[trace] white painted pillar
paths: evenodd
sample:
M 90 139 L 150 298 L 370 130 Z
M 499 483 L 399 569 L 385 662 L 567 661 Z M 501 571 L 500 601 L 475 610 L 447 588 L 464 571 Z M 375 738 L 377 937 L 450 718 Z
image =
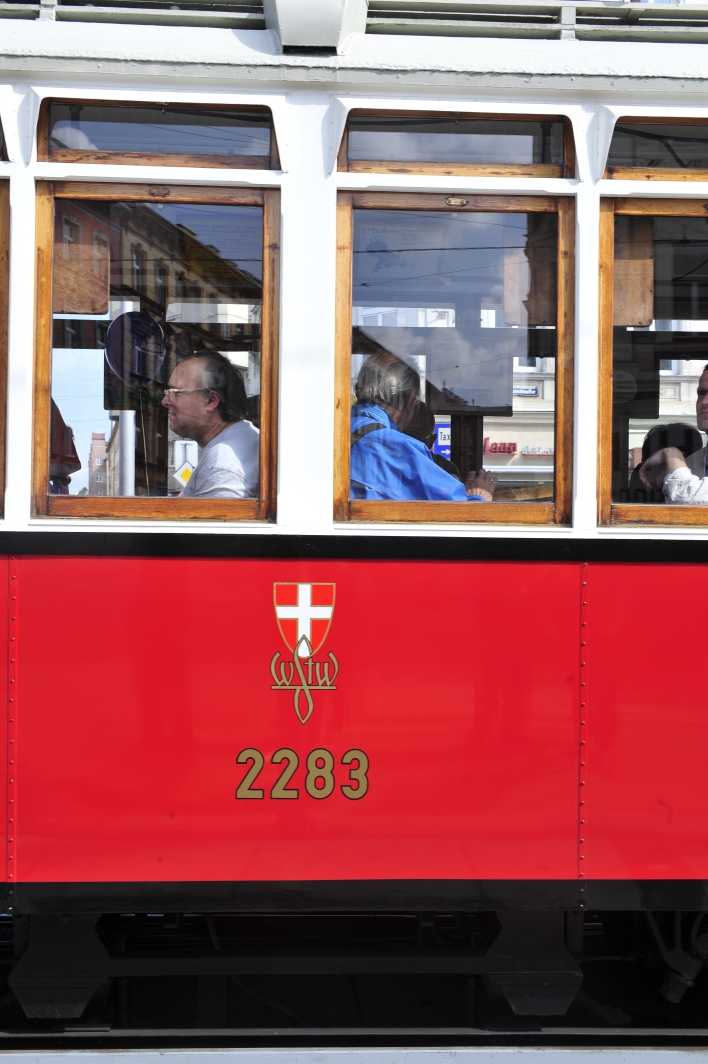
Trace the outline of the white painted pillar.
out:
M 598 427 L 599 261 L 600 198 L 593 169 L 595 131 L 594 108 L 590 107 L 585 111 L 586 121 L 580 116 L 573 122 L 578 152 L 578 171 L 581 182 L 577 192 L 576 237 L 576 321 L 573 492 L 573 527 L 578 531 L 595 532 L 597 527 L 597 475 Z
M 328 94 L 305 91 L 289 93 L 285 127 L 288 170 L 282 185 L 281 306 L 279 420 L 278 527 L 285 532 L 328 531 L 333 519 L 334 333 L 336 226 L 336 174 L 326 174 L 327 141 L 331 134 L 331 101 Z
M 10 179 L 10 253 L 8 395 L 7 411 L 5 524 L 26 526 L 32 510 L 33 384 L 35 333 L 35 277 L 36 255 L 35 228 L 35 184 L 28 160 L 23 158 L 20 148 L 24 126 L 19 110 L 23 94 L 22 87 L 16 87 L 15 117 L 20 119 L 14 137 L 7 139 L 14 155 L 10 163 L 0 164 L 2 178 Z M 7 111 L 3 117 L 7 122 Z

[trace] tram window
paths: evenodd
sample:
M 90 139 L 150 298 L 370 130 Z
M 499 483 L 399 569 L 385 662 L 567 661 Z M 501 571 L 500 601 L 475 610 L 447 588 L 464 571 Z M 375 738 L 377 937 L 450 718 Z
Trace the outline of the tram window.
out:
M 602 521 L 708 523 L 708 487 L 705 446 L 708 427 L 708 236 L 708 220 L 703 203 L 622 200 L 613 219 L 611 202 L 604 204 L 603 225 L 608 235 L 614 222 L 614 253 L 612 277 L 604 283 L 603 378 L 610 383 L 601 412 L 605 445 L 602 460 Z
M 572 205 L 564 199 L 463 198 L 464 209 L 450 210 L 446 196 L 428 196 L 422 209 L 404 209 L 406 196 L 341 194 L 341 207 L 350 206 L 351 238 L 347 257 L 342 250 L 340 281 L 351 284 L 351 321 L 339 321 L 339 408 L 346 412 L 341 420 L 337 464 L 337 516 L 390 520 L 421 520 L 549 522 L 566 520 L 569 508 L 568 419 L 571 378 Z M 569 253 L 559 258 L 559 246 Z
M 49 385 L 38 401 L 36 510 L 42 515 L 261 518 L 271 513 L 266 465 L 270 435 L 271 293 L 264 290 L 264 212 L 271 235 L 275 216 L 272 193 L 225 192 L 218 196 L 181 189 L 160 189 L 163 200 L 149 199 L 151 188 L 135 189 L 132 198 L 100 199 L 99 185 L 72 196 L 71 186 L 44 205 L 52 263 L 51 306 L 47 306 L 46 344 L 40 341 L 39 360 Z
M 0 161 L 7 161 L 7 149 L 1 122 L 0 125 Z
M 503 118 L 488 115 L 367 113 L 354 111 L 350 115 L 340 151 L 339 169 L 362 172 L 377 171 L 406 172 L 479 173 L 554 177 L 573 176 L 572 131 L 568 121 L 555 116 L 511 116 Z
M 209 166 L 268 169 L 279 167 L 270 111 L 266 108 L 243 110 L 160 104 L 94 103 L 87 101 L 69 101 L 45 100 L 40 116 L 38 149 L 40 158 L 63 162 L 93 162 Z
M 676 119 L 667 122 L 650 119 L 620 118 L 615 125 L 607 162 L 607 177 L 618 179 L 652 179 L 705 180 L 708 173 L 708 123 Z

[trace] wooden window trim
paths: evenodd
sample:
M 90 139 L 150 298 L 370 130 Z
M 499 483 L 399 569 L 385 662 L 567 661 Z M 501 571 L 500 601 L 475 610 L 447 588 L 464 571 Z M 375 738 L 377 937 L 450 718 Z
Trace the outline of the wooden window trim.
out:
M 263 206 L 263 278 L 261 338 L 261 417 L 259 499 L 203 500 L 138 497 L 75 497 L 48 494 L 52 331 L 52 265 L 54 200 L 59 198 L 148 201 L 154 195 L 155 185 L 77 182 L 37 182 L 37 254 L 33 477 L 33 512 L 35 516 L 84 518 L 225 521 L 274 521 L 276 500 L 278 333 L 279 309 L 280 190 L 204 188 L 188 186 L 170 186 L 169 202 L 222 204 Z M 164 202 L 164 187 L 158 186 L 160 199 Z
M 338 155 L 337 171 L 356 173 L 383 173 L 413 175 L 511 177 L 566 178 L 575 177 L 576 161 L 572 124 L 568 117 L 557 115 L 543 115 L 453 112 L 355 109 L 349 112 Z M 436 118 L 443 119 L 456 118 L 474 120 L 497 121 L 520 121 L 537 122 L 541 120 L 562 122 L 564 127 L 564 165 L 455 163 L 441 161 L 431 162 L 418 161 L 350 160 L 348 156 L 349 124 L 352 116 L 367 117 Z
M 467 200 L 464 206 L 454 205 L 455 211 L 558 212 L 558 257 L 557 334 L 555 417 L 555 501 L 551 503 L 479 503 L 389 502 L 350 500 L 350 447 L 353 220 L 353 208 L 393 209 L 450 210 L 446 194 L 354 193 L 339 192 L 337 207 L 337 253 L 335 405 L 334 518 L 338 521 L 355 520 L 381 522 L 548 525 L 570 523 L 572 508 L 573 377 L 575 262 L 575 202 L 573 197 L 479 195 L 453 198 Z
M 65 99 L 52 97 L 42 101 L 38 118 L 37 135 L 37 160 L 64 163 L 97 163 L 101 164 L 240 169 L 280 170 L 280 161 L 274 124 L 271 109 L 260 105 L 249 107 L 227 107 L 211 104 L 193 106 L 204 112 L 230 110 L 237 114 L 241 111 L 262 112 L 267 119 L 270 130 L 270 154 L 262 156 L 202 155 L 174 153 L 122 152 L 49 148 L 49 112 L 51 104 L 69 104 L 83 106 L 128 106 L 136 108 L 154 108 L 159 103 L 140 101 L 109 101 L 93 99 Z M 170 104 L 170 106 L 192 106 L 188 104 Z
M 604 179 L 617 180 L 662 181 L 708 181 L 708 169 L 633 167 L 611 167 L 607 164 L 603 175 Z M 705 126 L 708 130 L 708 119 L 699 122 L 695 118 L 685 117 L 675 118 L 622 116 L 616 120 L 615 126 L 624 123 L 632 123 L 646 125 L 666 125 Z
M 708 525 L 708 507 L 618 503 L 612 502 L 612 410 L 614 218 L 616 214 L 635 216 L 642 215 L 688 217 L 706 217 L 707 209 L 705 200 L 686 200 L 611 198 L 601 199 L 600 228 L 600 333 L 598 394 L 599 410 L 598 453 L 599 457 L 598 480 L 598 519 L 600 525 L 701 526 Z

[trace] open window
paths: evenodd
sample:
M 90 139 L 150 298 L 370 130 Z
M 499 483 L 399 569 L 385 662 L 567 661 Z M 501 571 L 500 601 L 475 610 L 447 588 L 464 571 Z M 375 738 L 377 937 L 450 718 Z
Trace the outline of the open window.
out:
M 552 523 L 569 521 L 572 427 L 573 259 L 574 205 L 570 198 L 458 196 L 430 194 L 343 193 L 339 194 L 337 364 L 337 446 L 335 466 L 335 513 L 338 520 Z M 483 469 L 496 479 L 491 501 L 469 488 L 475 472 Z
M 34 513 L 47 516 L 240 520 L 272 518 L 274 501 L 274 387 L 277 308 L 278 191 L 127 185 L 42 183 L 38 191 L 39 315 L 35 400 Z
M 146 165 L 220 167 L 258 169 L 278 169 L 280 165 L 270 109 L 264 107 L 240 108 L 151 103 L 125 103 L 48 99 L 41 106 L 38 127 L 38 159 L 65 163 L 83 162 Z
M 708 490 L 704 493 L 706 435 L 708 420 L 701 398 L 708 390 L 708 218 L 703 200 L 609 199 L 602 201 L 601 266 L 600 523 L 671 524 L 708 524 Z
M 624 117 L 617 120 L 612 137 L 605 176 L 613 179 L 644 180 L 708 180 L 708 121 L 684 118 L 661 119 Z
M 412 174 L 561 177 L 573 177 L 575 173 L 575 157 L 571 123 L 561 116 L 490 115 L 462 113 L 355 111 L 350 112 L 340 149 L 338 167 L 340 171 Z

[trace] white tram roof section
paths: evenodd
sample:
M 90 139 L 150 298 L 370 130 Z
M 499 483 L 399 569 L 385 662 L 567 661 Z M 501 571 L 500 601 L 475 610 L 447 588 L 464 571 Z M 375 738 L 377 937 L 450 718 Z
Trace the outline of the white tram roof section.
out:
M 642 91 L 705 90 L 708 76 L 708 4 L 577 0 L 576 5 L 557 0 L 494 0 L 400 3 L 388 0 L 386 9 L 416 10 L 416 17 L 380 18 L 376 13 L 385 0 L 371 0 L 365 32 L 345 33 L 338 54 L 300 54 L 320 47 L 321 35 L 311 30 L 312 45 L 283 46 L 276 29 L 245 28 L 242 14 L 229 16 L 225 2 L 217 12 L 196 8 L 197 0 L 191 0 L 180 10 L 133 3 L 120 8 L 64 5 L 50 0 L 42 5 L 0 3 L 0 75 L 60 72 L 119 74 L 124 81 L 132 75 L 195 77 L 211 80 L 239 77 L 229 90 L 245 91 L 250 83 L 335 85 L 355 92 L 372 85 L 399 93 L 415 88 L 525 87 L 525 91 L 633 88 Z M 316 4 L 338 4 L 344 0 L 296 0 L 304 13 Z M 460 17 L 439 19 L 437 9 L 460 8 Z

